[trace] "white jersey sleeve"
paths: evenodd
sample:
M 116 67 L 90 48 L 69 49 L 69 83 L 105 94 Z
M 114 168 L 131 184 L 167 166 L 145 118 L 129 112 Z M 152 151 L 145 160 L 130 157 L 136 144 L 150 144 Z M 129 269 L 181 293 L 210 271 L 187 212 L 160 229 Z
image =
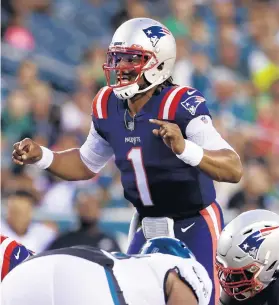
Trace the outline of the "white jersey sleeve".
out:
M 103 168 L 108 161 L 114 154 L 112 149 L 108 142 L 101 137 L 97 132 L 95 128 L 93 123 L 91 123 L 91 127 L 87 139 L 80 149 L 80 153 L 81 159 L 84 163 L 92 172 L 97 173 Z
M 210 150 L 216 150 L 225 149 L 234 150 L 221 136 L 215 128 L 212 123 L 211 118 L 207 115 L 203 115 L 195 118 L 190 121 L 186 128 L 185 132 L 188 140 L 189 140 L 200 146 L 205 149 Z
M 178 268 L 179 270 L 179 274 L 182 280 L 186 281 L 192 288 L 195 292 L 197 297 L 198 297 L 199 305 L 208 305 L 210 301 L 212 290 L 212 283 L 206 270 L 200 263 L 193 259 L 187 260 L 187 264 L 185 264 L 185 259 L 182 259 Z
M 159 279 L 163 282 L 169 271 L 173 270 L 177 272 L 182 281 L 192 288 L 198 299 L 198 305 L 208 305 L 209 303 L 212 291 L 212 283 L 207 272 L 203 266 L 198 262 L 194 259 L 186 259 L 170 255 L 162 254 L 152 254 L 148 259 L 150 267 L 153 269 Z

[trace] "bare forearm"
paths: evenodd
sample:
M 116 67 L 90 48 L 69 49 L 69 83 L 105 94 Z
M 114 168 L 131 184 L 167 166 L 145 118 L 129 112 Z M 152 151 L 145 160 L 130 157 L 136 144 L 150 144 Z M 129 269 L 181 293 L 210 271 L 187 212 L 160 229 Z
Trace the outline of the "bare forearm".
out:
M 235 183 L 239 182 L 242 176 L 242 165 L 240 160 L 236 153 L 231 150 L 227 149 L 221 149 L 223 150 L 214 151 L 204 150 L 204 155 L 198 167 L 204 172 L 208 175 L 214 180 L 221 182 L 226 182 Z
M 177 275 L 170 273 L 166 285 L 166 293 L 168 297 L 167 305 L 198 305 L 198 302 L 191 289 L 183 282 L 179 279 Z
M 172 294 L 168 301 L 166 305 L 198 305 L 197 301 L 191 296 L 183 294 L 183 292 L 182 292 L 178 294 Z
M 89 170 L 83 162 L 80 157 L 80 150 L 77 148 L 73 149 L 62 151 L 58 152 L 54 152 L 54 158 L 52 163 L 47 170 L 53 174 L 65 180 L 72 181 L 83 180 L 87 180 L 95 176 L 95 174 Z

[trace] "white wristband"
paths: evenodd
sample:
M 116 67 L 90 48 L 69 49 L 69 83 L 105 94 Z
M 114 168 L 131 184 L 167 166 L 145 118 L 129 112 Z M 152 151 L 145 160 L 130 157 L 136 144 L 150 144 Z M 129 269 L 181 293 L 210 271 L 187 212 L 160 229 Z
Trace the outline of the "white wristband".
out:
M 53 152 L 47 148 L 42 146 L 40 146 L 42 150 L 42 158 L 38 161 L 33 164 L 35 165 L 41 169 L 47 169 L 51 164 L 53 160 L 54 156 Z
M 199 146 L 193 142 L 188 140 L 185 140 L 185 148 L 183 152 L 179 155 L 175 155 L 184 162 L 192 166 L 198 166 L 202 159 L 204 154 L 203 148 Z

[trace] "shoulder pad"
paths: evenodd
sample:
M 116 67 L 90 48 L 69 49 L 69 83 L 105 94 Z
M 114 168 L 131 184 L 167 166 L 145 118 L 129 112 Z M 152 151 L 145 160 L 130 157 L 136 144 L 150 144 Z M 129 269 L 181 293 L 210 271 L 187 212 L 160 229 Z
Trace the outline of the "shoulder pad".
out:
M 102 88 L 101 88 L 97 94 L 94 98 L 92 104 L 92 113 L 95 118 L 102 119 L 107 119 L 108 115 L 107 107 L 108 105 L 108 101 L 113 89 L 107 86 L 106 86 Z
M 197 90 L 193 88 L 189 87 L 185 87 L 179 86 L 180 87 L 175 87 L 167 92 L 162 101 L 159 112 L 159 119 L 171 120 L 175 120 L 177 116 L 185 119 L 190 120 L 195 117 L 201 115 L 209 115 L 209 112 L 205 103 L 205 99 L 203 95 Z
M 22 245 L 11 238 L 1 235 L 1 244 L 0 248 L 1 256 L 2 256 L 0 260 L 1 266 L 1 280 L 15 267 L 28 258 L 28 257 L 33 255 L 33 252 L 29 250 Z
M 195 89 L 190 88 L 182 97 L 181 100 L 177 108 L 176 114 L 178 118 L 183 118 L 183 121 L 186 117 L 189 120 L 201 115 L 210 115 L 209 111 L 206 104 L 206 100 L 202 93 Z
M 158 119 L 165 120 L 174 120 L 176 111 L 178 104 L 180 101 L 182 96 L 189 88 L 190 87 L 175 86 L 169 90 L 164 96 L 161 102 L 159 110 Z

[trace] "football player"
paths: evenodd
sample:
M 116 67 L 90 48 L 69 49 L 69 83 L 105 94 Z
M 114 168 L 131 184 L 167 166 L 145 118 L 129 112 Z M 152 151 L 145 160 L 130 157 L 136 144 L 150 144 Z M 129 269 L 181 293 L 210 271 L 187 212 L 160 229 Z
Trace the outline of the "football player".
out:
M 223 225 L 222 213 L 217 202 L 213 180 L 235 183 L 239 181 L 242 175 L 242 166 L 238 155 L 214 128 L 205 98 L 198 90 L 184 86 L 176 86 L 172 81 L 171 75 L 176 57 L 176 45 L 174 37 L 168 29 L 157 21 L 146 18 L 136 18 L 123 23 L 116 31 L 108 48 L 107 60 L 103 67 L 107 80 L 107 85 L 100 90 L 93 100 L 92 107 L 92 125 L 87 139 L 81 148 L 74 148 L 66 151 L 54 152 L 45 147 L 40 146 L 29 138 L 14 144 L 13 159 L 16 164 L 34 164 L 66 180 L 78 180 L 89 179 L 96 175 L 113 156 L 120 171 L 125 197 L 136 207 L 137 213 L 130 236 L 131 241 L 128 253 L 137 253 L 149 236 L 140 229 L 136 230 L 138 223 L 147 217 L 166 217 L 174 222 L 173 226 L 174 236 L 183 241 L 190 247 L 197 258 L 207 269 L 216 286 L 210 304 L 214 305 L 219 299 L 219 285 L 214 265 L 217 241 Z
M 31 258 L 21 264 L 6 276 L 2 284 L 2 305 L 65 305 L 128 305 L 161 305 L 165 304 L 174 305 L 208 305 L 212 289 L 212 284 L 204 267 L 196 261 L 193 255 L 185 244 L 176 239 L 168 238 L 155 238 L 149 240 L 142 249 L 140 255 L 130 256 L 121 253 L 113 254 L 89 246 L 79 246 L 47 251 Z
M 279 305 L 279 215 L 267 210 L 254 210 L 242 214 L 229 223 L 222 232 L 218 242 L 217 261 L 216 265 L 217 267 L 219 280 L 224 292 L 220 300 L 220 304 L 225 305 Z
M 33 252 L 29 250 L 23 245 L 19 243 L 11 238 L 1 235 L 0 238 L 1 238 L 0 251 L 0 262 L 1 282 L 7 274 L 15 267 L 28 258 L 33 255 Z

